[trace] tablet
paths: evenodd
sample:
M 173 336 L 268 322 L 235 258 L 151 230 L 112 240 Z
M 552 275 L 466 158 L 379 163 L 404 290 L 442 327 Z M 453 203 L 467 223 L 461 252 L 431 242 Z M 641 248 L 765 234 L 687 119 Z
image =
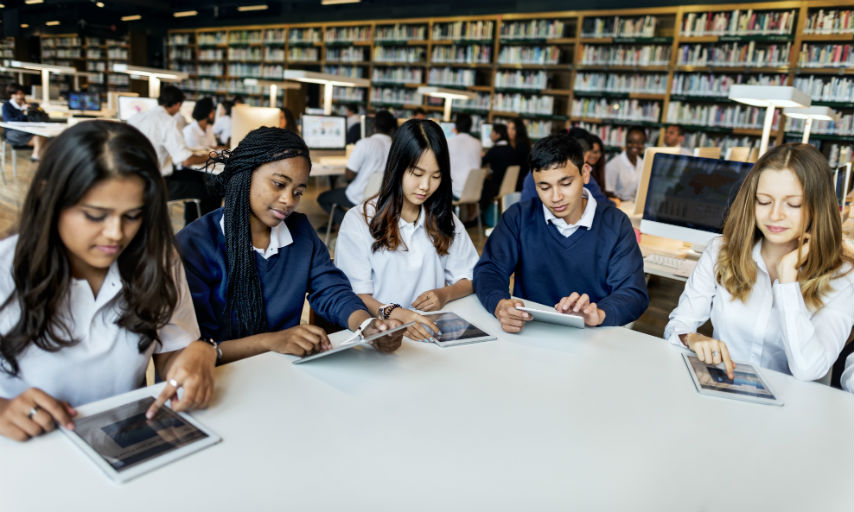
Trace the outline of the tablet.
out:
M 345 351 L 360 346 L 370 346 L 371 342 L 405 329 L 414 324 L 413 321 L 392 329 L 378 332 L 366 338 L 358 337 L 352 337 L 347 339 L 343 343 L 328 350 L 299 358 L 293 361 L 293 364 L 300 364 L 322 358 L 327 356 Z
M 60 429 L 79 448 L 114 482 L 125 482 L 149 471 L 219 442 L 219 437 L 185 413 L 177 413 L 164 405 L 151 420 L 146 420 L 145 413 L 155 400 L 151 395 L 125 404 L 106 409 L 81 407 L 75 421 L 75 430 Z
M 441 313 L 424 314 L 424 316 L 436 323 L 440 330 L 441 335 L 430 338 L 432 342 L 443 347 L 474 343 L 478 342 L 496 340 L 495 336 L 490 335 L 453 312 L 443 312 Z
M 555 310 L 536 309 L 523 306 L 516 306 L 516 309 L 529 313 L 535 320 L 578 328 L 585 328 L 584 319 L 582 315 L 577 313 L 561 313 Z
M 734 378 L 729 380 L 723 365 L 708 364 L 699 360 L 696 356 L 688 353 L 682 353 L 683 358 L 698 392 L 703 395 L 746 401 L 765 404 L 782 406 L 783 402 L 779 400 L 768 384 L 763 380 L 757 369 L 750 365 L 743 363 L 737 363 L 734 372 Z

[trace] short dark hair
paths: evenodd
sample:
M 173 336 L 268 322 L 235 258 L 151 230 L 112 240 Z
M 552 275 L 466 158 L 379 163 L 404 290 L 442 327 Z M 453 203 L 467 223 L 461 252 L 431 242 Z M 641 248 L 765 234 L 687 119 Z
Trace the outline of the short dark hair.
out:
M 541 171 L 563 166 L 568 162 L 576 166 L 580 171 L 583 165 L 583 152 L 582 148 L 577 141 L 566 133 L 559 133 L 550 135 L 538 141 L 532 148 L 529 161 L 530 167 L 533 172 Z
M 210 97 L 206 97 L 197 101 L 197 102 L 193 109 L 192 115 L 193 119 L 197 121 L 209 119 L 210 114 L 214 111 L 214 105 L 213 101 Z
M 646 131 L 642 128 L 638 126 L 633 126 L 629 127 L 626 133 L 626 140 L 628 141 L 629 136 L 633 133 L 639 133 L 643 135 L 645 141 L 648 139 Z
M 576 140 L 582 148 L 583 153 L 593 150 L 594 140 L 590 132 L 585 129 L 578 127 L 573 127 L 568 131 L 569 136 Z
M 679 135 L 680 136 L 684 136 L 685 132 L 684 128 L 680 125 L 676 124 L 670 124 L 666 125 L 666 128 L 673 127 L 675 127 L 676 128 Z
M 396 117 L 387 110 L 379 110 L 374 117 L 374 128 L 376 133 L 391 134 L 397 127 Z
M 425 115 L 426 117 L 426 112 L 423 108 L 419 107 L 416 107 L 413 112 L 413 116 L 421 115 Z
M 221 104 L 223 107 L 225 111 L 225 115 L 230 116 L 231 114 L 232 109 L 233 105 L 233 102 L 229 100 L 226 100 L 221 102 Z
M 459 113 L 456 117 L 455 123 L 456 133 L 469 133 L 472 128 L 472 119 L 470 115 L 466 113 Z
M 174 86 L 168 85 L 161 86 L 160 94 L 158 98 L 158 104 L 168 108 L 183 102 L 185 100 L 185 96 L 181 90 Z
M 239 95 L 235 95 L 233 98 L 232 103 L 235 104 L 244 104 L 245 102 L 243 96 Z
M 509 137 L 507 127 L 505 124 L 495 122 L 492 126 L 492 132 L 498 135 L 498 141 L 503 140 L 509 142 Z
M 7 99 L 21 91 L 25 91 L 22 85 L 17 83 L 12 83 L 7 86 L 5 91 Z

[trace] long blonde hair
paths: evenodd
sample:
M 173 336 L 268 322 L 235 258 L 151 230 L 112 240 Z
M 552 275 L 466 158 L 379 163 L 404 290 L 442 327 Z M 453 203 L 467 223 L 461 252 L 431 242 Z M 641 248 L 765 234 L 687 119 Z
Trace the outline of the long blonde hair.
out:
M 843 245 L 841 221 L 838 209 L 832 177 L 826 158 L 811 145 L 790 143 L 775 147 L 760 158 L 748 173 L 735 198 L 725 221 L 723 231 L 723 243 L 717 260 L 716 279 L 735 299 L 743 301 L 747 299 L 757 278 L 757 269 L 752 257 L 752 248 L 763 236 L 756 224 L 755 205 L 757 188 L 760 175 L 765 169 L 789 169 L 797 176 L 803 188 L 803 233 L 808 234 L 810 247 L 799 273 L 800 288 L 806 304 L 815 311 L 823 306 L 821 296 L 831 290 L 830 282 L 846 263 L 851 264 L 854 260 L 850 250 Z M 800 255 L 803 248 L 803 236 L 798 241 L 798 250 Z

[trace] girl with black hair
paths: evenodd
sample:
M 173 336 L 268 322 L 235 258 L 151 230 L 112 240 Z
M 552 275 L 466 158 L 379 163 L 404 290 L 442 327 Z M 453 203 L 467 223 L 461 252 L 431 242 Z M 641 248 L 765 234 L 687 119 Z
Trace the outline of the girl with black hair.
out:
M 327 320 L 367 334 L 396 326 L 397 322 L 375 322 L 363 303 L 353 292 L 345 276 L 334 266 L 326 249 L 305 215 L 295 212 L 305 190 L 311 165 L 308 149 L 297 133 L 284 129 L 263 127 L 250 132 L 233 151 L 214 159 L 225 166 L 217 182 L 225 196 L 225 206 L 206 215 L 181 230 L 177 237 L 201 331 L 219 344 L 223 363 L 269 351 L 303 355 L 330 348 L 330 343 L 322 327 L 299 324 L 306 296 L 314 310 Z M 399 347 L 402 335 L 384 337 L 375 347 L 389 353 Z
M 336 263 L 348 277 L 353 288 L 372 311 L 377 311 L 379 316 L 417 323 L 407 330 L 407 336 L 417 341 L 432 337 L 424 325 L 437 332 L 438 328 L 433 322 L 410 308 L 426 311 L 439 310 L 448 302 L 472 293 L 472 271 L 479 257 L 461 222 L 452 212 L 452 193 L 448 147 L 441 128 L 434 121 L 411 119 L 399 128 L 392 144 L 379 194 L 347 212 L 340 229 L 336 247 Z
M 143 385 L 148 362 L 153 358 L 158 373 L 168 382 L 148 414 L 150 418 L 169 397 L 175 410 L 206 406 L 212 394 L 215 349 L 201 340 L 184 274 L 175 250 L 166 203 L 166 192 L 154 149 L 141 132 L 126 124 L 94 120 L 71 127 L 53 140 L 40 163 L 21 212 L 19 234 L 0 241 L 0 434 L 20 441 L 54 429 L 56 423 L 73 429 L 74 406 L 129 391 Z M 184 390 L 182 399 L 175 398 L 179 386 Z
M 521 170 L 522 163 L 516 150 L 510 145 L 507 125 L 500 123 L 494 123 L 490 136 L 493 144 L 482 158 L 482 166 L 491 169 L 491 175 L 484 180 L 480 203 L 481 212 L 486 212 L 498 193 L 508 166 L 519 165 Z

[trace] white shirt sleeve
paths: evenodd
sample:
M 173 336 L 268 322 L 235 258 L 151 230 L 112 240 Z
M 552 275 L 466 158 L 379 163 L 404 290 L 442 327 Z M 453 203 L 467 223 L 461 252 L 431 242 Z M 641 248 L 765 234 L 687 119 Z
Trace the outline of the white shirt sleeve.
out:
M 178 301 L 169 322 L 158 331 L 160 343 L 155 345 L 155 353 L 164 353 L 182 349 L 194 341 L 200 339 L 201 335 L 183 265 L 176 255 L 177 261 L 173 275 L 178 292 Z
M 197 132 L 198 128 L 196 124 L 192 123 L 184 127 L 182 131 L 185 139 L 185 142 L 189 148 L 202 148 L 205 146 L 204 142 L 197 136 Z
M 171 158 L 173 164 L 179 166 L 193 154 L 185 140 L 183 133 L 178 127 L 177 120 L 173 117 L 171 121 L 167 123 L 163 128 L 163 134 L 162 143 Z
M 617 161 L 619 155 L 606 162 L 605 171 L 605 189 L 608 191 L 614 192 L 616 188 L 617 182 L 617 178 L 619 171 L 619 165 Z
M 479 258 L 478 254 L 462 222 L 454 215 L 455 236 L 444 262 L 444 276 L 446 285 L 451 285 L 463 279 L 473 280 L 473 269 Z
M 355 145 L 347 163 L 346 168 L 357 173 L 359 173 L 364 163 L 366 156 L 366 152 L 368 144 L 360 140 Z
M 782 284 L 778 281 L 774 283 L 773 290 L 781 333 L 789 367 L 793 376 L 801 380 L 816 380 L 826 375 L 838 357 L 851 331 L 854 320 L 854 287 L 850 274 L 831 281 L 833 291 L 822 297 L 824 306 L 813 313 L 807 308 L 798 282 Z
M 335 249 L 335 263 L 349 279 L 351 286 L 356 294 L 373 294 L 374 290 L 371 247 L 374 241 L 370 233 L 368 225 L 362 213 L 363 204 L 358 204 L 350 209 L 345 215 L 340 227 Z
M 710 318 L 713 301 L 717 292 L 717 287 L 715 275 L 715 267 L 721 243 L 720 238 L 716 238 L 705 250 L 691 274 L 679 299 L 677 307 L 670 314 L 668 323 L 665 328 L 663 337 L 674 345 L 684 346 L 678 335 L 694 332 Z
M 854 352 L 847 357 L 846 361 L 845 368 L 841 376 L 841 384 L 843 389 L 850 392 L 854 393 Z

